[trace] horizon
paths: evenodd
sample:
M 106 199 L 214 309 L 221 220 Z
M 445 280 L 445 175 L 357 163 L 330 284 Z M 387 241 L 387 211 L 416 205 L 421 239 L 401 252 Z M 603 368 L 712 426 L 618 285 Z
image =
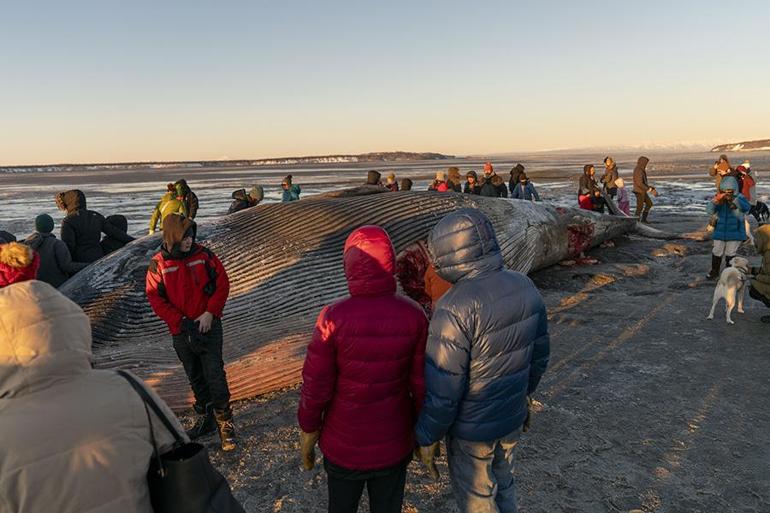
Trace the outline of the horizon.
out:
M 56 162 L 73 164 L 244 160 L 399 151 L 481 156 L 579 150 L 727 144 L 768 137 L 770 71 L 761 65 L 770 50 L 770 2 L 742 1 L 725 10 L 715 1 L 627 5 L 593 0 L 576 4 L 521 5 L 499 0 L 470 5 L 434 1 L 369 5 L 346 1 L 322 5 L 305 0 L 282 4 L 238 1 L 223 5 L 191 5 L 182 2 L 121 4 L 80 2 L 11 5 L 0 23 L 0 54 L 6 78 L 0 85 L 0 167 L 56 165 L 29 162 Z

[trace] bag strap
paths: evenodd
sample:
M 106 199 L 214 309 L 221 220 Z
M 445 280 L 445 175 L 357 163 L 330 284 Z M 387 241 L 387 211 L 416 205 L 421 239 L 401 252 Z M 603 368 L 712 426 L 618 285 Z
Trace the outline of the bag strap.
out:
M 118 370 L 117 373 L 129 382 L 129 383 L 142 399 L 145 405 L 150 407 L 166 428 L 174 437 L 177 444 L 181 445 L 185 443 L 185 441 L 165 414 L 146 390 L 143 385 L 138 382 L 132 375 L 122 370 Z

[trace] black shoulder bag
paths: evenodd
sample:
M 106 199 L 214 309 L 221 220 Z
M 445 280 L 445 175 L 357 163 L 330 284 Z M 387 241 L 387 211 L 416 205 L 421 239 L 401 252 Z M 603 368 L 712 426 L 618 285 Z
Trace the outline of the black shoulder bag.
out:
M 150 427 L 150 433 L 154 454 L 147 477 L 152 506 L 154 513 L 245 513 L 244 509 L 233 496 L 227 480 L 212 465 L 206 448 L 199 443 L 186 442 L 160 408 L 139 382 L 131 374 L 118 370 L 118 374 L 128 381 L 144 402 Z M 159 454 L 148 405 L 162 422 L 166 428 L 176 439 L 174 449 L 163 454 Z

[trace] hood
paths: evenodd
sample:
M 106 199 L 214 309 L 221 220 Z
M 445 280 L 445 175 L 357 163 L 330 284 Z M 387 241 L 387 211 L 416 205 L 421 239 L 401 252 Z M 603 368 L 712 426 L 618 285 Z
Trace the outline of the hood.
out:
M 447 173 L 447 179 L 451 182 L 457 184 L 461 183 L 462 181 L 460 170 L 458 167 L 449 167 Z
M 515 167 L 511 169 L 510 173 L 511 177 L 512 177 L 517 174 L 524 172 L 525 168 L 522 164 L 518 163 Z
M 429 237 L 428 245 L 438 276 L 451 283 L 455 283 L 464 278 L 470 278 L 486 272 L 500 270 L 503 266 L 503 261 L 492 223 L 481 211 L 474 209 L 461 209 L 444 217 L 432 230 Z
M 16 397 L 38 390 L 47 389 L 58 381 L 66 380 L 78 374 L 91 371 L 91 330 L 89 320 L 81 308 L 50 285 L 40 281 L 27 281 L 0 289 L 0 400 Z
M 175 191 L 176 189 L 177 194 L 181 196 L 185 196 L 191 191 L 185 179 L 180 179 L 174 183 Z
M 35 279 L 40 265 L 40 257 L 32 248 L 25 244 L 17 242 L 11 242 L 4 244 L 0 244 L 0 288 L 8 286 L 12 284 Z
M 245 189 L 241 189 L 234 191 L 231 196 L 235 200 L 244 201 L 248 198 L 246 198 L 247 194 Z
M 638 160 L 636 165 L 636 169 L 646 170 L 646 167 L 649 162 L 649 158 L 642 156 L 640 156 Z
M 738 182 L 736 178 L 732 176 L 724 176 L 720 182 L 719 189 L 721 191 L 727 190 L 729 189 L 733 190 L 737 194 L 739 191 Z
M 56 238 L 52 233 L 45 233 L 35 232 L 27 238 L 24 242 L 27 245 L 32 249 L 39 252 L 39 249 L 48 238 Z
M 759 254 L 763 254 L 768 251 L 770 251 L 770 224 L 760 226 L 755 233 L 755 246 Z
M 82 209 L 86 209 L 86 198 L 83 192 L 79 190 L 68 190 L 68 191 L 57 194 L 55 198 L 58 208 L 70 214 Z
M 385 230 L 379 226 L 369 225 L 357 229 L 350 234 L 345 243 L 343 258 L 345 275 L 348 282 L 348 288 L 351 296 L 394 294 L 396 290 L 395 269 L 395 252 L 389 236 Z
M 473 177 L 474 179 L 474 180 L 478 181 L 478 176 L 476 172 L 472 170 L 466 174 L 466 179 L 469 177 Z
M 177 214 L 170 214 L 163 219 L 162 227 L 163 233 L 163 250 L 165 250 L 164 257 L 169 257 L 177 259 L 186 256 L 179 251 L 179 244 L 184 238 L 188 230 L 192 230 L 193 240 L 194 243 L 197 230 L 195 222 L 185 216 Z
M 110 225 L 126 233 L 128 228 L 127 218 L 125 216 L 117 214 L 119 215 L 111 215 L 105 218 L 105 222 Z
M 413 184 L 412 180 L 408 178 L 405 178 L 401 180 L 400 187 L 401 190 L 411 190 L 411 188 Z
M 381 174 L 377 171 L 372 170 L 367 173 L 367 176 L 366 185 L 378 185 L 380 182 L 381 178 Z

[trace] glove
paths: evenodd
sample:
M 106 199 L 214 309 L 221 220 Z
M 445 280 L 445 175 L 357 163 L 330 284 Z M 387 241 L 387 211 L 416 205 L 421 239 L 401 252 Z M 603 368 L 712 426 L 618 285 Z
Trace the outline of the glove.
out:
M 527 414 L 522 427 L 522 432 L 527 432 L 530 428 L 531 419 L 532 411 L 532 401 L 530 396 L 527 396 Z
M 418 447 L 417 452 L 418 452 L 420 461 L 424 464 L 433 480 L 438 481 L 440 476 L 435 464 L 435 458 L 439 455 L 440 449 L 439 441 L 427 446 L 422 446 Z
M 320 436 L 320 431 L 316 431 L 311 433 L 307 433 L 303 431 L 300 431 L 300 445 L 303 469 L 308 470 L 312 470 L 315 464 L 315 453 L 314 448 Z

